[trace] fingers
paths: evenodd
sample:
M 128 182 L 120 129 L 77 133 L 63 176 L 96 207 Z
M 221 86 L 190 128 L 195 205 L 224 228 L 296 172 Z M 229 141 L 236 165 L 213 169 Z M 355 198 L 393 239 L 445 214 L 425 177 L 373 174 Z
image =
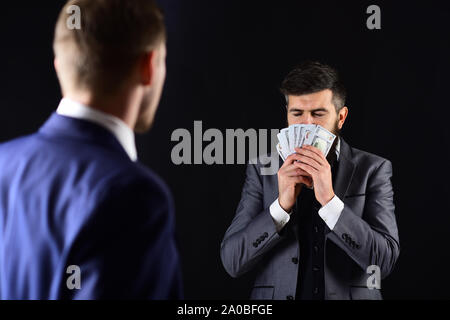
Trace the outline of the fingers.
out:
M 293 164 L 283 170 L 283 174 L 289 177 L 300 176 L 309 176 L 309 174 L 305 171 L 294 164 Z
M 301 164 L 307 164 L 317 170 L 320 170 L 323 166 L 320 164 L 315 160 L 305 156 L 306 157 L 302 157 L 301 162 L 297 162 L 293 163 L 294 166 L 298 168 L 302 168 L 298 165 Z
M 299 184 L 304 184 L 309 187 L 312 187 L 313 183 L 313 181 L 311 177 L 299 176 L 295 177 L 293 177 L 289 178 L 292 183 Z
M 296 153 L 289 155 L 286 159 L 281 168 L 285 167 L 293 163 L 294 161 L 299 160 L 300 160 L 300 155 Z
M 287 181 L 292 184 L 303 184 L 309 186 L 307 187 L 311 187 L 313 183 L 313 180 L 310 174 L 305 170 L 301 168 L 297 167 L 296 163 L 285 167 L 281 169 L 280 169 L 279 173 L 281 177 L 283 177 L 284 181 Z
M 322 159 L 322 161 L 327 161 L 326 158 L 322 152 L 317 148 L 310 145 L 303 145 L 301 149 L 300 147 L 300 150 L 303 149 L 311 152 L 315 154 L 318 158 Z
M 320 166 L 325 166 L 323 167 L 330 166 L 328 162 L 321 152 L 316 148 L 309 146 L 304 146 L 301 148 L 297 148 L 295 149 L 301 157 L 301 162 L 303 162 L 307 163 L 316 168 L 319 169 Z M 311 160 L 313 161 L 315 162 L 311 162 Z
M 314 179 L 314 178 L 319 171 L 317 169 L 306 163 L 296 163 L 295 166 L 305 171 Z

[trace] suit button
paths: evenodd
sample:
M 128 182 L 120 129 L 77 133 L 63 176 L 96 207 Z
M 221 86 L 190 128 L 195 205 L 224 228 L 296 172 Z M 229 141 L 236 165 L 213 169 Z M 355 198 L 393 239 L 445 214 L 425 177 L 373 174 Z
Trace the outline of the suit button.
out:
M 317 234 L 318 232 L 318 227 L 316 226 L 314 226 L 314 230 Z
M 317 253 L 319 249 L 318 246 L 315 245 L 314 247 L 314 251 Z
M 317 272 L 317 271 L 321 270 L 317 267 L 313 267 L 313 271 Z
M 293 256 L 292 261 L 294 264 L 298 264 L 298 258 L 294 257 Z
M 292 295 L 290 295 L 285 298 L 288 300 L 293 300 L 294 299 Z
M 319 289 L 316 287 L 314 290 L 314 294 L 318 294 L 319 293 Z

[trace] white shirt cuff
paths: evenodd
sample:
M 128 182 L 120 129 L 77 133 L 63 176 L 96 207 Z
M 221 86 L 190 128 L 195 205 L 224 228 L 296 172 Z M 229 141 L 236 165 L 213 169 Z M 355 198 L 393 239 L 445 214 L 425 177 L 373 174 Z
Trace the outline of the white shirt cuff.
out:
M 319 210 L 319 215 L 324 221 L 330 229 L 332 231 L 337 222 L 344 208 L 344 203 L 335 195 L 328 203 Z
M 275 223 L 277 232 L 278 232 L 289 222 L 290 218 L 290 213 L 287 212 L 282 209 L 279 203 L 279 199 L 277 198 L 271 205 L 269 209 L 271 215 L 274 222 Z

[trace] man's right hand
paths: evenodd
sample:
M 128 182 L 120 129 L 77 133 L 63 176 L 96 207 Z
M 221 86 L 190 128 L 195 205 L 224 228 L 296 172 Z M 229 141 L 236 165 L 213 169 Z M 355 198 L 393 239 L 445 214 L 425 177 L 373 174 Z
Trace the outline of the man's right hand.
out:
M 312 187 L 312 179 L 308 173 L 294 165 L 293 162 L 299 160 L 300 156 L 297 154 L 292 154 L 287 157 L 284 163 L 278 172 L 278 176 L 279 202 L 281 208 L 287 212 L 291 211 L 300 192 L 303 184 L 307 185 L 308 187 Z

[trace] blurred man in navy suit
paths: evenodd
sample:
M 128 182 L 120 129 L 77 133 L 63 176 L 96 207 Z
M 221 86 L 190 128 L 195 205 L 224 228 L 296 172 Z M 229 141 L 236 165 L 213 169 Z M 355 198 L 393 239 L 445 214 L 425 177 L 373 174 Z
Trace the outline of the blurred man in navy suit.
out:
M 56 27 L 54 40 L 55 66 L 64 98 L 57 109 L 37 133 L 0 144 L 0 299 L 182 299 L 179 260 L 174 233 L 174 206 L 170 192 L 164 182 L 153 172 L 138 162 L 133 132 L 142 133 L 151 127 L 165 80 L 165 30 L 163 16 L 152 0 L 71 0 L 61 11 Z

